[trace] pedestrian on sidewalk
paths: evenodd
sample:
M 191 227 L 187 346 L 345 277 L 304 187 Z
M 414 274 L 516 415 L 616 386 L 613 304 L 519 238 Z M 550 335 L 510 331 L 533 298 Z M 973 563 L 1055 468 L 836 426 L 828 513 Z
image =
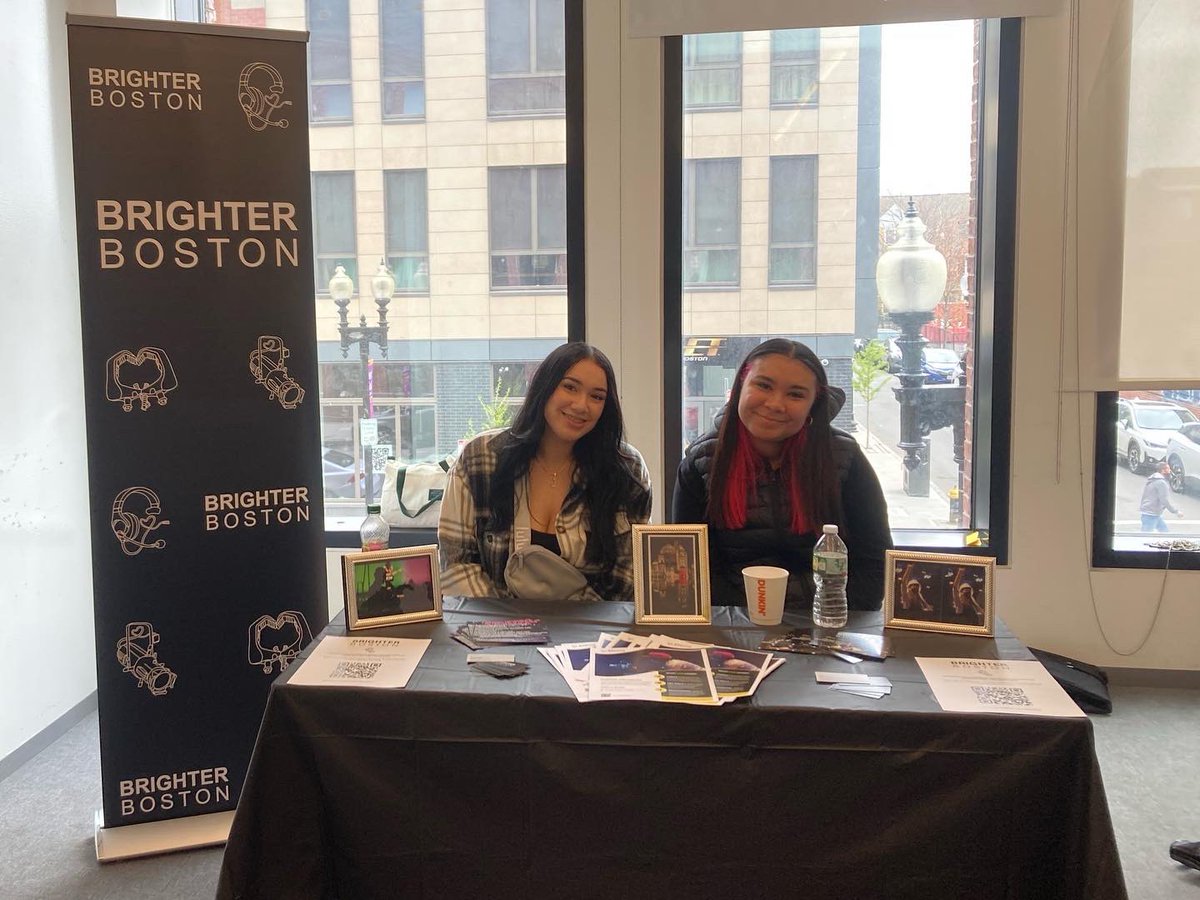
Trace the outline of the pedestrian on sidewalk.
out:
M 1168 479 L 1171 473 L 1170 465 L 1164 460 L 1158 464 L 1156 470 L 1148 477 L 1143 490 L 1140 506 L 1142 532 L 1158 532 L 1167 533 L 1169 529 L 1165 520 L 1164 512 L 1168 510 L 1177 516 L 1182 517 L 1183 513 L 1172 505 L 1169 494 Z

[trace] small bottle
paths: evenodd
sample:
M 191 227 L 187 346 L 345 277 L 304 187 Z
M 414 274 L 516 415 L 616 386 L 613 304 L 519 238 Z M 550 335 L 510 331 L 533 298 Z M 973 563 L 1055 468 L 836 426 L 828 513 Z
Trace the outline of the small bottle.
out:
M 380 514 L 381 507 L 377 504 L 367 505 L 367 515 L 360 527 L 361 546 L 363 551 L 387 550 L 390 534 L 390 527 Z
M 846 625 L 848 616 L 846 587 L 848 572 L 848 552 L 846 546 L 839 536 L 837 525 L 828 524 L 823 526 L 823 535 L 814 547 L 812 565 L 815 588 L 813 607 L 813 623 L 820 628 L 838 629 Z

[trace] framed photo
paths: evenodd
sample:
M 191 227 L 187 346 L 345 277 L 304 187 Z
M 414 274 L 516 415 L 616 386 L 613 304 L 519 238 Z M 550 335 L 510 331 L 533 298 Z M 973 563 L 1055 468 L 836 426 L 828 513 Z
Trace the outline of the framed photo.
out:
M 994 610 L 993 585 L 994 559 L 975 556 L 888 550 L 886 556 L 885 627 L 937 632 L 989 636 L 994 635 Z
M 633 555 L 635 586 L 635 622 L 642 623 L 685 624 L 711 624 L 711 612 L 709 584 L 707 525 L 633 525 Z
M 391 625 L 441 619 L 442 611 L 437 545 L 423 546 L 346 554 L 343 560 L 343 581 L 347 627 L 350 631 Z

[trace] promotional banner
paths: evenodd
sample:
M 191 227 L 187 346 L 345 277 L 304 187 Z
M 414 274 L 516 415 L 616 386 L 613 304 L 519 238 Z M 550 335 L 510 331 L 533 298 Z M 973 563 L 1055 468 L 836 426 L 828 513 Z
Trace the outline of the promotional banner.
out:
M 82 318 L 104 823 L 105 828 L 231 810 L 236 805 L 270 684 L 327 621 L 308 150 L 305 34 L 70 16 L 68 31 Z

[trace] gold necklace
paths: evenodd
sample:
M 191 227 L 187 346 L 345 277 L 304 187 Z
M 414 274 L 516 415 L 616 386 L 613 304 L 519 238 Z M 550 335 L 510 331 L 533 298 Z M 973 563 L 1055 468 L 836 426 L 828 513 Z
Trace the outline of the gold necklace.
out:
M 532 460 L 544 471 L 550 475 L 552 488 L 557 489 L 557 482 L 559 473 L 565 469 L 570 470 L 573 466 L 573 461 L 571 460 L 561 466 L 556 470 L 552 470 L 547 466 L 536 456 Z

